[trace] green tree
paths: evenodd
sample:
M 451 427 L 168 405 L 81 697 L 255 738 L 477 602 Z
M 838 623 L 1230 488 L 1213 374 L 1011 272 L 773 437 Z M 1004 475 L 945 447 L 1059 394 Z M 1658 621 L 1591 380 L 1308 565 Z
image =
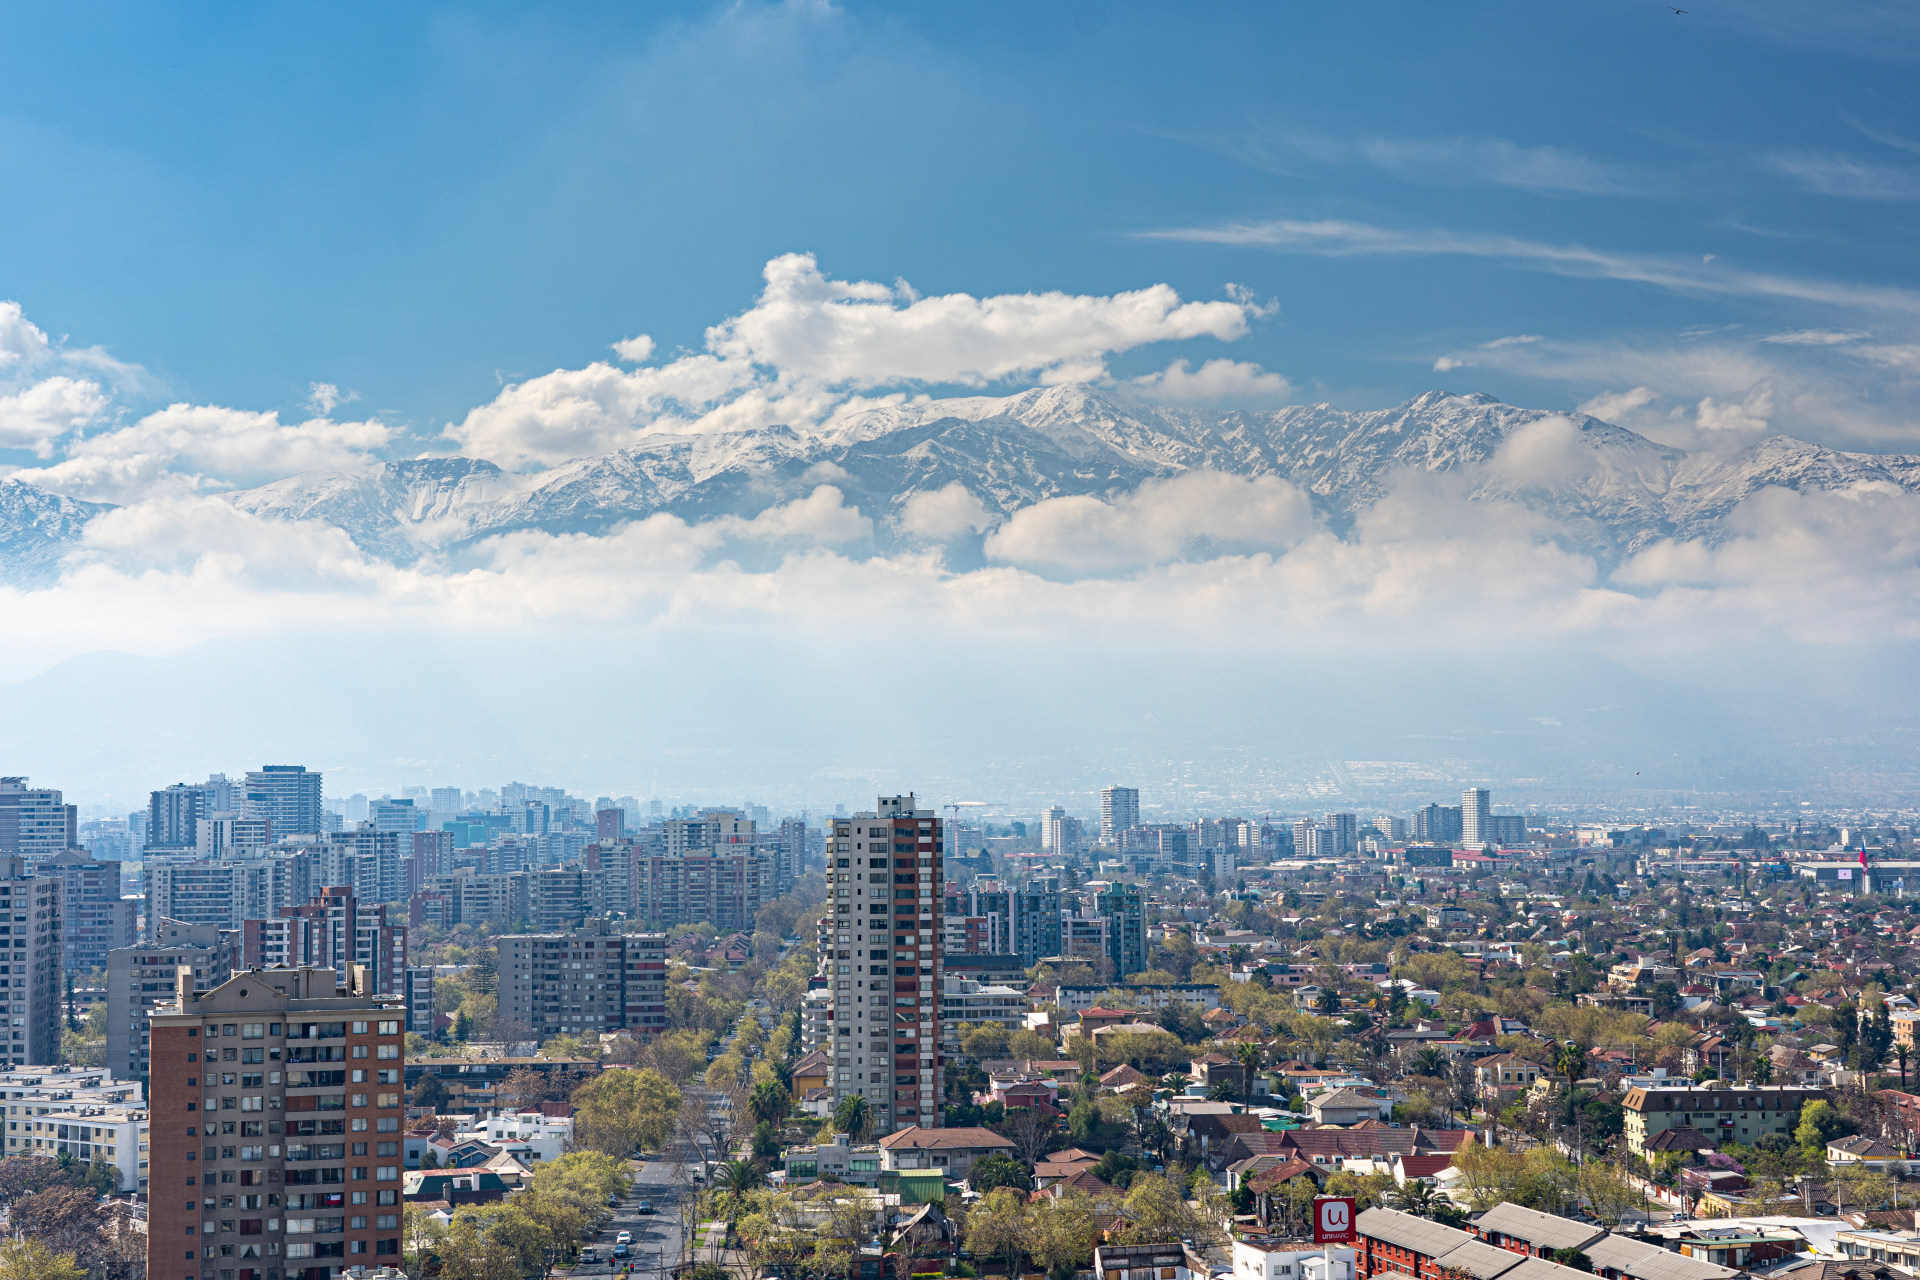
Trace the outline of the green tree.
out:
M 1093 1201 L 1084 1192 L 1069 1190 L 1057 1196 L 1044 1197 L 1030 1206 L 1027 1216 L 1031 1255 L 1047 1272 L 1050 1280 L 1072 1280 L 1077 1269 L 1091 1262 L 1096 1225 Z
M 836 1105 L 833 1117 L 835 1127 L 838 1131 L 848 1134 L 855 1142 L 864 1140 L 871 1130 L 872 1120 L 871 1108 L 864 1096 L 857 1094 L 848 1094 Z
M 683 1101 L 681 1091 L 652 1068 L 603 1071 L 573 1093 L 575 1144 L 622 1158 L 639 1149 L 658 1149 L 672 1133 Z
M 1848 1135 L 1854 1131 L 1852 1123 L 1826 1100 L 1814 1099 L 1802 1105 L 1799 1122 L 1794 1132 L 1794 1139 L 1807 1153 L 1809 1159 L 1818 1158 L 1824 1160 L 1826 1146 L 1831 1140 Z
M 1008 1276 L 1019 1274 L 1019 1260 L 1027 1248 L 1027 1205 L 1024 1193 L 1009 1187 L 1001 1187 L 985 1194 L 973 1207 L 967 1215 L 964 1239 L 969 1250 L 981 1258 L 1004 1257 L 1007 1262 Z
M 766 1081 L 755 1086 L 749 1096 L 748 1105 L 750 1112 L 758 1122 L 776 1125 L 786 1117 L 791 1101 L 789 1091 L 776 1082 Z
M 1024 1192 L 1031 1184 L 1032 1174 L 1029 1168 L 1004 1153 L 995 1152 L 972 1164 L 969 1180 L 974 1190 L 983 1194 L 1000 1187 L 1009 1187 Z
M 0 1244 L 0 1280 L 85 1280 L 87 1273 L 72 1253 L 56 1253 L 41 1241 L 28 1237 L 15 1236 Z

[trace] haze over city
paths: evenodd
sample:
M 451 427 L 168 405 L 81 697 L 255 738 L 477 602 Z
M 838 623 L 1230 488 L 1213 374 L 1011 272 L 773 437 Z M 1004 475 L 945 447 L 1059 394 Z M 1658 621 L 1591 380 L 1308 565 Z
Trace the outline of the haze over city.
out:
M 1178 810 L 1309 811 L 1322 797 L 1395 807 L 1478 783 L 1532 804 L 1631 810 L 1900 809 L 1914 800 L 1916 529 L 1912 75 L 1920 31 L 1903 8 L 1583 6 L 1510 14 L 1116 7 L 905 14 L 864 5 L 739 5 L 550 13 L 498 8 L 161 18 L 135 10 L 19 14 L 0 78 L 7 194 L 0 222 L 0 757 L 104 812 L 127 811 L 155 786 L 276 758 L 322 766 L 349 793 L 527 778 L 597 792 L 820 807 L 903 786 L 1035 810 L 1129 776 Z

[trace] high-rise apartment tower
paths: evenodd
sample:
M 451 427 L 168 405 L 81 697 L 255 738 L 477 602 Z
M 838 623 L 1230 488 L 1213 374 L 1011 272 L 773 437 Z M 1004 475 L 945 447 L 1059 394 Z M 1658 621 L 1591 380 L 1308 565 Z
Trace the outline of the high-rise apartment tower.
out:
M 1103 842 L 1116 842 L 1121 832 L 1140 826 L 1138 788 L 1109 786 L 1101 791 L 1101 818 L 1100 837 Z
M 835 1103 L 853 1094 L 865 1097 L 877 1132 L 883 1134 L 911 1126 L 939 1127 L 943 1081 L 938 1043 L 942 981 L 941 895 L 943 884 L 943 827 L 934 810 L 917 808 L 913 795 L 880 798 L 874 811 L 833 820 L 827 848 L 830 930 L 823 920 L 822 972 L 830 983 L 832 1081 Z
M 1470 847 L 1492 842 L 1493 837 L 1488 820 L 1490 816 L 1490 794 L 1487 789 L 1470 789 L 1463 790 L 1461 809 L 1461 838 L 1463 843 Z
M 147 1248 L 148 1280 L 330 1280 L 350 1269 L 400 1265 L 405 1011 L 399 998 L 376 995 L 359 967 L 343 985 L 331 968 L 243 971 L 203 993 L 183 974 L 175 1001 L 151 1014 L 150 1165 Z

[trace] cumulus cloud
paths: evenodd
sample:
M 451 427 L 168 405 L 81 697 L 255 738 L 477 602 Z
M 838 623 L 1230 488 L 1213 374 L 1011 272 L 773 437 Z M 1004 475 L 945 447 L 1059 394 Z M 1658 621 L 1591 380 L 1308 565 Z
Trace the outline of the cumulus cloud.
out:
M 50 346 L 46 333 L 26 319 L 22 308 L 18 302 L 0 300 L 0 373 L 37 362 L 49 352 Z
M 1582 402 L 1578 407 L 1578 412 L 1610 423 L 1621 424 L 1652 402 L 1656 396 L 1647 386 L 1638 386 L 1624 391 L 1600 393 Z
M 1712 397 L 1702 397 L 1696 411 L 1696 423 L 1703 431 L 1763 433 L 1768 429 L 1768 418 L 1772 410 L 1772 393 L 1770 388 L 1762 386 L 1754 388 L 1738 403 L 1719 403 Z
M 1450 355 L 1446 355 L 1436 359 L 1432 367 L 1434 371 L 1444 373 L 1453 371 L 1468 366 L 1470 362 Z
M 945 542 L 987 529 L 993 519 L 985 503 L 962 483 L 955 481 L 937 490 L 913 494 L 903 503 L 895 519 L 896 526 L 903 534 L 936 542 Z
M 541 467 L 633 444 L 647 434 L 715 433 L 786 424 L 801 430 L 818 429 L 868 391 L 888 386 L 940 384 L 978 385 L 1025 375 L 1045 383 L 1106 378 L 1106 356 L 1154 343 L 1200 338 L 1235 341 L 1264 310 L 1247 297 L 1186 302 L 1168 285 L 1099 297 L 1051 292 L 978 297 L 962 293 L 922 297 L 906 285 L 831 279 L 811 255 L 787 254 L 766 264 L 764 289 L 752 307 L 706 331 L 706 351 L 653 367 L 623 370 L 607 363 L 554 372 L 511 385 L 444 432 L 462 451 L 513 468 Z M 636 364 L 652 356 L 652 340 L 638 337 L 613 345 L 621 359 Z M 1203 370 L 1187 376 L 1225 385 L 1234 375 Z M 1255 375 L 1247 386 L 1264 394 L 1273 388 Z
M 989 558 L 1019 565 L 1081 573 L 1107 572 L 1163 563 L 1200 551 L 1279 550 L 1296 542 L 1313 529 L 1314 517 L 1309 499 L 1297 486 L 1276 477 L 1243 478 L 1215 472 L 1196 472 L 1145 485 L 1110 502 L 1084 495 L 1050 499 L 1019 510 L 985 541 Z
M 58 375 L 33 384 L 13 395 L 0 395 L 0 448 L 29 448 L 41 459 L 52 456 L 54 441 L 69 432 L 101 421 L 111 401 L 97 383 Z
M 336 384 L 321 382 L 310 383 L 308 404 L 311 409 L 322 416 L 330 415 L 337 406 L 359 400 L 359 392 L 350 390 L 343 393 Z
M 1126 385 L 1141 398 L 1179 405 L 1272 406 L 1285 403 L 1294 392 L 1285 376 L 1264 370 L 1257 364 L 1218 358 L 1206 362 L 1196 371 L 1184 357 L 1171 363 L 1166 369 L 1129 380 Z
M 1157 342 L 1202 337 L 1230 341 L 1246 334 L 1249 306 L 1238 301 L 1184 302 L 1167 284 L 1109 296 L 1034 293 L 977 298 L 963 293 L 902 299 L 893 286 L 833 280 L 822 274 L 812 254 L 786 254 L 769 262 L 764 272 L 766 287 L 754 308 L 708 331 L 708 348 L 724 358 L 743 359 L 831 384 L 868 388 L 908 381 L 976 385 Z
M 271 479 L 299 472 L 364 463 L 391 440 L 392 429 L 377 421 L 337 422 L 321 417 L 298 423 L 282 423 L 275 412 L 260 413 L 180 403 L 144 417 L 129 426 L 83 438 L 68 449 L 66 458 L 48 467 L 16 472 L 17 478 L 77 497 L 124 503 L 161 492 L 187 492 Z
M 1550 488 L 1571 483 L 1593 474 L 1599 465 L 1598 460 L 1576 424 L 1564 417 L 1554 416 L 1530 422 L 1511 433 L 1501 444 L 1490 464 L 1494 472 L 1520 486 Z

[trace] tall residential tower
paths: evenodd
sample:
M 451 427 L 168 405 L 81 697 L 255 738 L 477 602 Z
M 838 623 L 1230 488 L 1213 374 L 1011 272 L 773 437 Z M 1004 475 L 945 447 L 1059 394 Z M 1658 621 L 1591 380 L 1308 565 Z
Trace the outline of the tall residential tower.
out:
M 940 907 L 943 878 L 943 828 L 933 809 L 918 809 L 913 795 L 879 798 L 875 811 L 834 819 L 827 848 L 831 928 L 823 924 L 822 971 L 830 983 L 834 1100 L 858 1094 L 866 1099 L 876 1134 L 912 1127 L 938 1128 L 943 1087 L 939 1042 L 942 953 Z

